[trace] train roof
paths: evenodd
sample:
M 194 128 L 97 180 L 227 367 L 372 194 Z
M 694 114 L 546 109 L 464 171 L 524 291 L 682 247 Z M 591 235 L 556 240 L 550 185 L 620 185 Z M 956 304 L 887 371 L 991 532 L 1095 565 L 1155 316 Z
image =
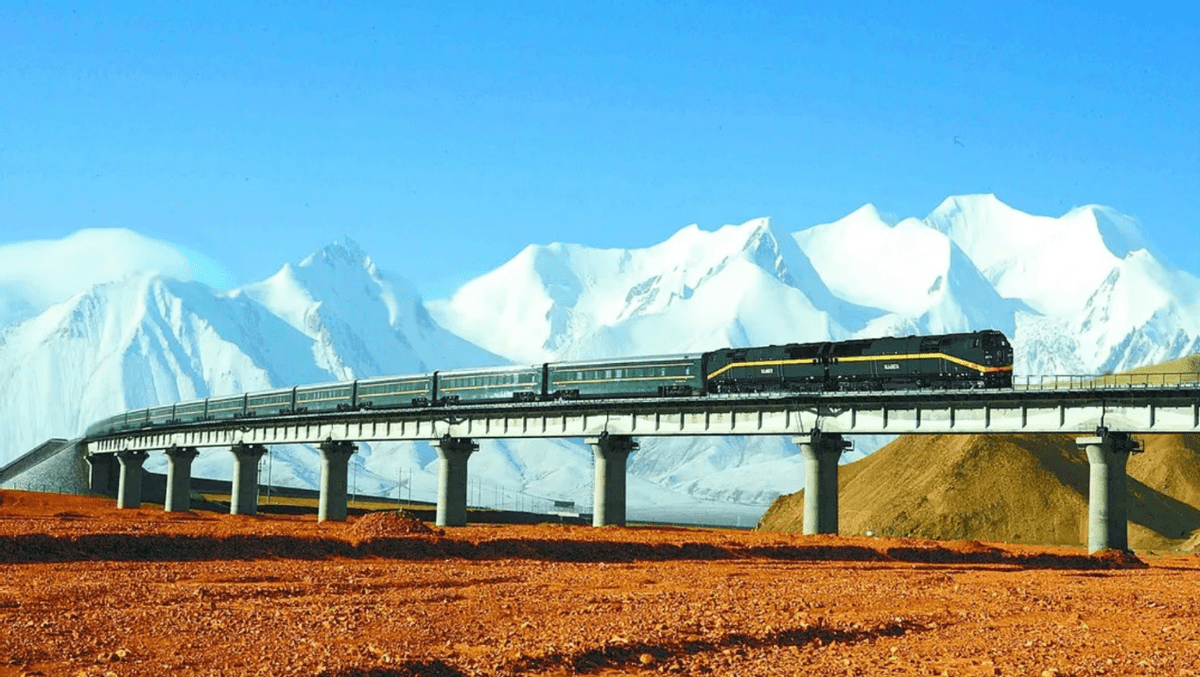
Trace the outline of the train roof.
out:
M 439 376 L 444 375 L 480 374 L 497 373 L 504 373 L 522 371 L 541 370 L 544 365 L 539 363 L 530 365 L 507 365 L 491 367 L 467 368 L 451 370 L 439 370 L 436 372 Z
M 584 367 L 603 366 L 640 365 L 646 363 L 650 363 L 677 360 L 696 360 L 702 357 L 702 353 L 691 353 L 689 354 L 673 354 L 611 358 L 596 360 L 557 362 L 548 363 L 551 368 L 564 367 Z
M 357 379 L 360 384 L 371 384 L 392 381 L 399 379 L 409 379 L 432 378 L 435 372 L 424 372 L 426 373 L 406 374 L 398 374 Z

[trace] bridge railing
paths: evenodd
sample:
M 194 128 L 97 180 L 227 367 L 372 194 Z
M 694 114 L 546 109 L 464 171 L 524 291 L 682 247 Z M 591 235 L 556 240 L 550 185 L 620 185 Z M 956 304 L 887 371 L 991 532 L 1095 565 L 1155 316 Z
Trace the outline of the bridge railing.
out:
M 1184 388 L 1200 386 L 1200 372 L 1178 372 L 1176 373 L 1160 373 L 1092 375 L 1014 375 L 1013 382 L 1014 389 L 1029 390 L 1098 389 L 1126 389 L 1176 387 Z

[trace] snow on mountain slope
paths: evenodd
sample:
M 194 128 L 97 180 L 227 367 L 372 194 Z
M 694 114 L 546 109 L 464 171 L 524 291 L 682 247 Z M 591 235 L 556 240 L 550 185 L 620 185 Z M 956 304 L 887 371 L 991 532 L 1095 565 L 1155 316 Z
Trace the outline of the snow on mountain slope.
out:
M 862 326 L 867 318 L 880 314 L 839 300 L 826 288 L 804 254 L 788 236 L 779 237 L 766 218 L 707 232 L 691 225 L 660 244 L 641 250 L 599 250 L 577 245 L 530 246 L 501 267 L 464 285 L 447 301 L 429 304 L 438 322 L 471 341 L 515 362 L 535 362 L 566 358 L 648 354 L 709 349 L 749 341 L 763 343 L 826 339 L 849 334 L 847 326 L 833 319 L 834 314 L 850 326 Z
M 968 256 L 1003 297 L 1020 299 L 1042 314 L 1061 316 L 1079 312 L 1117 262 L 1132 252 L 1147 247 L 1145 235 L 1133 220 L 1108 208 L 1091 206 L 1077 208 L 1058 218 L 1030 215 L 1008 206 L 991 194 L 949 197 L 924 220 L 927 225 L 949 236 Z
M 1009 207 L 990 194 L 949 197 L 922 221 L 911 217 L 892 225 L 868 205 L 837 221 L 798 232 L 794 236 L 832 292 L 849 301 L 890 311 L 868 323 L 859 337 L 1000 329 L 1014 341 L 1017 374 L 1094 373 L 1179 357 L 1200 347 L 1200 287 L 1193 276 L 1166 268 L 1155 256 L 1143 231 L 1133 219 L 1110 208 L 1092 205 L 1077 208 L 1058 218 L 1031 215 Z
M 289 359 L 308 345 L 305 337 L 246 299 L 217 294 L 204 285 L 143 274 L 100 285 L 50 308 L 41 315 L 0 332 L 0 420 L 21 422 L 0 439 L 0 463 L 10 460 L 51 434 L 72 436 L 94 421 L 117 412 L 153 404 L 268 388 L 274 384 L 328 379 L 328 375 L 310 364 Z
M 48 436 L 76 434 L 93 421 L 126 409 L 195 398 L 346 378 L 496 363 L 499 359 L 436 326 L 413 291 L 402 282 L 391 280 L 355 247 L 334 244 L 265 282 L 224 294 L 204 285 L 143 273 L 96 286 L 0 333 L 0 421 L 22 420 L 19 432 L 0 439 L 0 463 L 6 462 Z
M 1071 324 L 1072 335 L 1078 336 L 1078 349 L 1086 363 L 1098 365 L 1098 372 L 1121 371 L 1144 365 L 1161 363 L 1200 351 L 1200 280 L 1186 273 L 1168 270 L 1144 248 L 1131 252 L 1118 263 L 1089 299 L 1081 316 Z
M 286 263 L 277 274 L 260 283 L 248 285 L 234 293 L 244 293 L 313 341 L 312 356 L 317 366 L 339 380 L 388 374 L 421 373 L 438 369 L 499 364 L 503 360 L 444 330 L 431 318 L 418 294 L 404 281 L 384 273 L 351 239 L 333 244 L 309 256 L 296 267 Z
M 849 301 L 886 310 L 890 314 L 874 319 L 859 335 L 874 336 L 925 333 L 949 333 L 969 331 L 979 327 L 991 327 L 1012 335 L 1014 313 L 1023 307 L 1022 303 L 1001 298 L 974 265 L 948 236 L 911 217 L 893 225 L 886 222 L 871 204 L 835 222 L 817 226 L 795 234 L 794 238 L 833 293 Z
M 219 289 L 234 287 L 233 275 L 221 265 L 207 257 L 179 246 L 152 239 L 126 229 L 85 229 L 58 240 L 43 240 L 0 244 L 0 328 L 43 312 L 52 304 L 61 302 L 98 284 L 117 280 L 139 273 L 158 273 L 175 279 L 200 281 Z
M 833 293 L 848 301 L 912 317 L 922 315 L 932 304 L 930 298 L 941 289 L 949 263 L 949 239 L 913 218 L 893 225 L 886 222 L 873 205 L 868 204 L 835 222 L 816 226 L 795 234 L 795 239 Z

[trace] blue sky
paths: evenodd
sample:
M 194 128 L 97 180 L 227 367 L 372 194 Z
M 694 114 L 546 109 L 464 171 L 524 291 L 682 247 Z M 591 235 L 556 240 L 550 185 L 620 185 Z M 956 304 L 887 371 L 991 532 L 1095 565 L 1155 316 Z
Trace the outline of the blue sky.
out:
M 61 236 L 85 227 L 125 227 L 186 246 L 226 263 L 242 283 L 256 280 L 345 234 L 433 298 L 504 261 L 529 243 L 569 241 L 601 246 L 647 246 L 694 222 L 707 229 L 766 215 L 790 231 L 838 218 L 869 201 L 897 216 L 923 216 L 948 195 L 989 191 L 1023 211 L 1059 215 L 1080 204 L 1103 203 L 1135 216 L 1176 265 L 1200 273 L 1200 45 L 1200 10 L 1181 4 L 1169 11 L 1144 5 L 983 3 L 525 2 L 331 4 L 203 3 L 16 4 L 0 2 L 0 243 Z

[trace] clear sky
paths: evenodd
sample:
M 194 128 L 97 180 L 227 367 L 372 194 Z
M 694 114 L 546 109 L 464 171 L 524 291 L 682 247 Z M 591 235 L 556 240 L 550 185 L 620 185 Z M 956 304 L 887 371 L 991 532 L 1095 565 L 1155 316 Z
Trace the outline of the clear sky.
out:
M 943 3 L 653 2 L 181 3 L 16 3 L 0 0 L 0 243 L 61 236 L 86 227 L 126 227 L 192 248 L 228 264 L 241 282 L 254 282 L 345 233 L 431 298 L 503 262 L 527 244 L 563 241 L 628 248 L 656 243 L 691 222 L 708 229 L 765 215 L 792 231 L 840 217 L 869 201 L 894 216 L 924 216 L 947 195 L 990 191 L 1017 209 L 1056 216 L 1088 202 L 1106 204 L 1139 218 L 1153 240 L 1178 266 L 1200 273 L 1200 12 L 1194 3 Z

